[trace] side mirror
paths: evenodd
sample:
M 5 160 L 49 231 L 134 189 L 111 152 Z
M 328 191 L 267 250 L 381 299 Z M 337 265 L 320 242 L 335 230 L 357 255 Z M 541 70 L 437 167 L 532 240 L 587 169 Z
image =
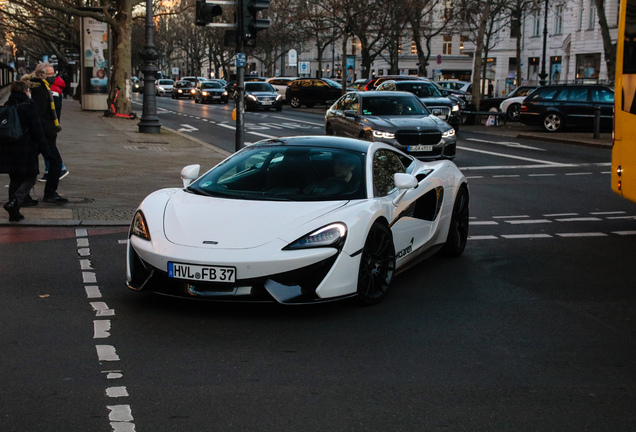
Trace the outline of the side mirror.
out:
M 449 91 L 445 90 L 441 90 L 441 94 L 444 96 L 448 96 L 450 94 Z
M 184 167 L 181 171 L 181 177 L 183 181 L 184 188 L 188 187 L 191 182 L 199 176 L 200 165 L 196 164 L 195 165 L 191 165 Z
M 354 118 L 357 116 L 357 112 L 353 110 L 345 110 L 344 113 L 345 117 L 349 117 Z
M 393 200 L 393 204 L 397 206 L 401 201 L 404 197 L 407 191 L 416 188 L 418 185 L 418 181 L 416 177 L 410 174 L 402 173 L 395 173 L 394 176 L 394 182 L 396 187 L 400 192 L 398 196 Z

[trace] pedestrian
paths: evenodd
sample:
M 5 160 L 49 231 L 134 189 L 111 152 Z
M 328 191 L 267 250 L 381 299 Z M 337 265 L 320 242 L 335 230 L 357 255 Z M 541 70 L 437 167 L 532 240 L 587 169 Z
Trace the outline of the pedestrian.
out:
M 57 192 L 63 164 L 62 159 L 56 144 L 57 134 L 60 129 L 55 110 L 52 104 L 52 96 L 49 88 L 50 86 L 46 80 L 46 67 L 51 65 L 47 63 L 39 63 L 36 67 L 33 73 L 23 78 L 29 81 L 29 85 L 31 90 L 31 97 L 38 107 L 41 113 L 44 132 L 46 138 L 49 146 L 49 156 L 44 158 L 50 163 L 49 172 L 45 186 L 43 201 L 48 203 L 61 204 L 67 203 L 68 199 L 61 197 Z
M 0 173 L 8 173 L 10 178 L 9 191 L 9 201 L 2 206 L 9 214 L 9 220 L 15 222 L 19 221 L 25 217 L 20 212 L 21 205 L 31 189 L 35 184 L 39 170 L 38 153 L 48 156 L 49 146 L 44 131 L 41 114 L 36 104 L 29 97 L 30 92 L 28 84 L 23 81 L 14 81 L 10 87 L 10 95 L 6 105 L 12 105 L 17 107 L 19 121 L 23 133 L 21 138 L 13 142 L 0 144 Z
M 55 109 L 58 121 L 60 121 L 63 95 L 63 89 L 67 86 L 61 77 L 57 76 L 53 67 L 51 66 L 46 66 L 46 80 L 49 84 L 55 106 Z M 48 174 L 50 163 L 45 158 L 45 171 L 42 177 L 37 180 L 41 182 L 46 182 L 48 178 Z M 70 173 L 62 162 L 62 169 L 60 177 L 60 181 Z

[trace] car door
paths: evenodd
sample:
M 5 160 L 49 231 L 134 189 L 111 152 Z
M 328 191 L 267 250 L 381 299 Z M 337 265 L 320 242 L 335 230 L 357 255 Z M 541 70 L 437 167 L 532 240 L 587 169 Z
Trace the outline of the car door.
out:
M 359 96 L 355 93 L 350 93 L 345 96 L 342 113 L 343 113 L 343 120 L 342 135 L 349 137 L 358 138 L 362 128 L 359 122 L 358 111 L 359 113 Z M 346 114 L 346 111 L 355 113 L 355 117 Z
M 571 126 L 589 125 L 593 121 L 594 115 L 594 110 L 592 105 L 589 101 L 589 91 L 587 87 L 581 87 L 578 86 L 565 89 L 557 96 L 556 100 L 559 101 L 558 106 L 560 110 L 565 116 L 566 125 Z M 562 93 L 567 89 L 567 100 L 563 100 Z
M 612 128 L 613 124 L 614 97 L 614 93 L 609 89 L 602 87 L 596 87 L 591 89 L 591 100 L 594 107 L 599 106 L 601 110 L 600 114 L 601 116 L 601 127 L 604 129 Z
M 388 213 L 389 223 L 393 236 L 395 246 L 396 262 L 401 266 L 416 256 L 416 251 L 429 239 L 433 222 L 416 217 L 415 211 L 418 198 L 422 195 L 419 188 L 408 190 L 402 200 L 395 204 L 395 199 L 401 194 L 395 187 L 394 174 L 406 172 L 401 155 L 394 151 L 387 149 L 379 149 L 374 153 L 372 166 L 373 190 L 374 196 L 381 200 Z

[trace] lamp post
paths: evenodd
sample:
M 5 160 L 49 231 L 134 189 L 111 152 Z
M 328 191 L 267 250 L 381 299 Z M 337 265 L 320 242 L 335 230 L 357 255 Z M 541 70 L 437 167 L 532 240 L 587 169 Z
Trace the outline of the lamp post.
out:
M 154 26 L 153 21 L 152 0 L 146 0 L 146 22 L 145 43 L 144 50 L 140 51 L 140 56 L 144 61 L 144 70 L 143 68 L 144 78 L 143 111 L 142 116 L 138 125 L 140 133 L 147 133 L 156 134 L 160 133 L 161 125 L 156 114 L 157 110 L 156 101 L 156 87 L 155 85 L 157 69 L 156 62 L 159 57 L 154 45 L 153 38 L 153 34 Z
M 542 65 L 542 69 L 539 75 L 540 80 L 539 84 L 543 86 L 547 83 L 546 79 L 548 75 L 546 71 L 546 50 L 547 36 L 548 30 L 547 32 L 548 16 L 548 0 L 545 0 L 544 26 L 543 37 Z

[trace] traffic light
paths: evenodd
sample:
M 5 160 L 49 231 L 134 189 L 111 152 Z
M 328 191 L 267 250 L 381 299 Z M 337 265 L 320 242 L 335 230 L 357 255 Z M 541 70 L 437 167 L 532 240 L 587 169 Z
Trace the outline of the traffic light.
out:
M 270 26 L 270 21 L 267 19 L 257 19 L 257 12 L 268 9 L 270 1 L 268 0 L 243 0 L 243 24 L 242 35 L 244 39 L 255 39 L 258 31 L 268 29 Z
M 209 23 L 212 23 L 214 17 L 222 15 L 222 8 L 220 4 L 224 4 L 227 2 L 218 1 L 214 1 L 196 0 L 196 11 L 195 24 L 198 26 L 204 26 Z

